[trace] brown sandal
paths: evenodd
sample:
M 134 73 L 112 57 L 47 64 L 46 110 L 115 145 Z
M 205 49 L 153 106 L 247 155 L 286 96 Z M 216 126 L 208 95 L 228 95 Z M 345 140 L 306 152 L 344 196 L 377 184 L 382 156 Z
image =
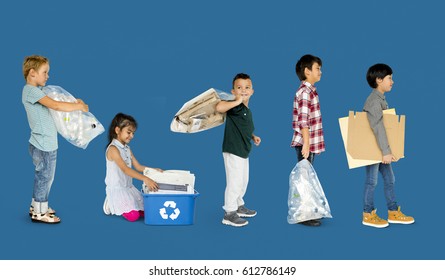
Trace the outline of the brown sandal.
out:
M 31 218 L 32 222 L 45 223 L 52 224 L 56 224 L 61 222 L 60 218 L 53 214 L 51 214 L 48 212 L 42 214 L 34 213 L 33 213 Z

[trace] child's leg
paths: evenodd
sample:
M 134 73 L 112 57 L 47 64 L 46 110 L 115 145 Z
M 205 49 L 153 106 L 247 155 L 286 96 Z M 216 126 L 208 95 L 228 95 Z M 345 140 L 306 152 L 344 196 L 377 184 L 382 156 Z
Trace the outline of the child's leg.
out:
M 239 194 L 237 201 L 237 205 L 238 207 L 244 205 L 245 203 L 243 199 L 244 196 L 247 190 L 248 183 L 249 179 L 249 160 L 247 157 L 242 163 L 242 169 L 238 171 L 242 174 L 243 183 L 242 181 L 242 187 Z
M 387 204 L 387 209 L 391 211 L 395 211 L 399 208 L 398 207 L 396 200 L 394 188 L 395 181 L 395 177 L 392 169 L 391 164 L 380 164 L 379 170 L 382 175 L 384 183 L 384 192 Z
M 135 222 L 136 221 L 140 218 L 140 214 L 139 211 L 133 210 L 132 211 L 125 213 L 122 214 L 122 216 L 126 219 L 131 222 Z
M 29 149 L 33 162 L 35 166 L 34 187 L 33 191 L 34 203 L 34 211 L 37 213 L 46 213 L 48 210 L 48 198 L 49 194 L 54 178 L 55 174 L 57 154 L 57 150 L 49 152 L 42 151 L 36 148 L 31 144 Z
M 375 164 L 366 166 L 366 177 L 364 189 L 364 207 L 363 212 L 367 213 L 371 213 L 374 209 L 374 192 L 377 185 L 378 179 L 379 166 L 383 164 L 376 163 L 378 164 Z
M 244 168 L 244 159 L 235 155 L 228 153 L 223 153 L 224 162 L 226 174 L 226 180 L 225 199 L 223 208 L 226 212 L 230 212 L 237 211 L 238 207 L 237 201 L 243 191 L 243 187 L 244 179 L 243 175 L 240 171 Z

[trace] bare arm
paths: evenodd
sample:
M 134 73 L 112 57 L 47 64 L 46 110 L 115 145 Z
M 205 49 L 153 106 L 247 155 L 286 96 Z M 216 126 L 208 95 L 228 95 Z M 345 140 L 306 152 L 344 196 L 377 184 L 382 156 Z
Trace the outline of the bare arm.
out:
M 160 172 L 161 172 L 165 171 L 159 168 L 156 168 L 145 166 L 139 163 L 132 152 L 131 151 L 132 155 L 132 163 L 135 169 L 140 172 L 143 173 L 146 167 L 147 168 L 152 168 Z
M 143 172 L 146 167 L 146 166 L 141 165 L 137 160 L 132 152 L 131 151 L 132 155 L 132 164 L 135 169 L 140 172 Z
M 309 157 L 310 149 L 310 144 L 309 131 L 308 127 L 304 127 L 306 128 L 302 128 L 301 131 L 303 139 L 302 154 L 305 159 L 306 159 Z
M 38 102 L 44 106 L 51 109 L 58 111 L 69 112 L 78 110 L 82 110 L 84 112 L 88 112 L 89 109 L 87 104 L 84 103 L 81 99 L 77 99 L 77 103 L 65 102 L 61 101 L 57 101 L 47 96 L 42 97 Z
M 216 111 L 220 113 L 224 113 L 233 108 L 239 105 L 243 102 L 242 97 L 239 95 L 238 97 L 237 95 L 234 101 L 220 101 L 216 106 Z
M 108 149 L 107 155 L 107 159 L 114 161 L 118 166 L 124 173 L 125 174 L 133 178 L 140 180 L 144 182 L 146 186 L 148 186 L 150 190 L 157 190 L 158 188 L 157 184 L 154 181 L 133 169 L 127 166 L 121 156 L 118 149 L 116 147 L 112 146 Z M 137 164 L 140 169 L 141 166 L 138 162 Z M 133 158 L 133 164 L 134 162 L 135 158 L 134 160 Z

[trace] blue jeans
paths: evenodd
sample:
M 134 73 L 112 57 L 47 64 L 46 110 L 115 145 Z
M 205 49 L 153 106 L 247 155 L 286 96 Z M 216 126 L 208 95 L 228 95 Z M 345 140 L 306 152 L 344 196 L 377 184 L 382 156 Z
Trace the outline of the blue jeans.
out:
M 295 148 L 297 155 L 298 162 L 304 159 L 304 158 L 301 152 L 302 150 L 302 146 L 295 146 Z M 315 157 L 315 155 L 314 154 L 310 152 L 308 157 L 307 159 L 312 165 Z
M 30 144 L 29 148 L 29 152 L 32 158 L 35 169 L 34 184 L 33 193 L 33 197 L 36 202 L 47 202 L 49 194 L 54 178 L 55 174 L 57 154 L 57 150 L 48 152 L 42 151 Z
M 395 181 L 394 173 L 390 164 L 377 163 L 372 165 L 366 166 L 366 179 L 364 189 L 364 209 L 363 209 L 365 213 L 371 213 L 375 209 L 374 204 L 374 192 L 378 182 L 378 175 L 379 171 L 382 174 L 384 186 L 384 192 L 386 200 L 388 210 L 392 211 L 397 210 L 398 206 L 395 197 L 394 187 Z

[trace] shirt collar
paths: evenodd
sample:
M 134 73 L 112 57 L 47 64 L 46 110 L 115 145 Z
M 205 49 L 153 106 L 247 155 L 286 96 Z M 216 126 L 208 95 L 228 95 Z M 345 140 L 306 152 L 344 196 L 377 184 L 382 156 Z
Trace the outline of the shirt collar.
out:
M 113 139 L 112 144 L 113 144 L 118 147 L 121 148 L 128 148 L 128 145 L 125 144 L 125 145 L 121 143 L 121 142 L 116 139 Z
M 309 88 L 310 90 L 315 92 L 316 91 L 316 87 L 310 83 L 306 81 L 302 81 L 302 85 L 303 85 Z
M 377 96 L 382 100 L 386 100 L 385 97 L 385 95 L 381 93 L 376 89 L 373 89 L 372 93 L 370 94 Z

